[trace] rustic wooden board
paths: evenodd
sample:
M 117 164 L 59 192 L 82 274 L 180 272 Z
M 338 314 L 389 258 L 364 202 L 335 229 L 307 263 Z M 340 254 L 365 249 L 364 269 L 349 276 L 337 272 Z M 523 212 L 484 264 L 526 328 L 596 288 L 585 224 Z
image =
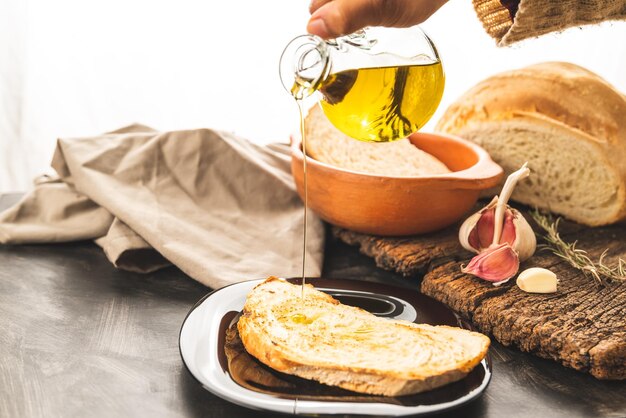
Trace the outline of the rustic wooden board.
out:
M 333 234 L 345 242 L 360 247 L 361 252 L 374 258 L 378 266 L 412 277 L 423 277 L 420 291 L 443 302 L 468 319 L 481 331 L 491 335 L 504 345 L 510 345 L 545 358 L 552 359 L 568 367 L 587 372 L 600 379 L 626 379 L 626 282 L 601 287 L 559 258 L 546 251 L 541 251 L 521 265 L 521 269 L 536 266 L 549 268 L 557 274 L 560 280 L 558 292 L 554 294 L 530 294 L 522 291 L 511 281 L 499 287 L 461 272 L 460 266 L 467 263 L 472 255 L 458 244 L 458 226 L 434 234 L 405 238 L 374 237 L 333 227 Z M 626 228 L 624 224 L 592 229 L 564 222 L 560 228 L 561 234 L 568 241 L 578 240 L 578 247 L 586 250 L 596 259 L 605 249 L 609 249 L 608 263 L 614 262 L 619 257 L 626 258 Z

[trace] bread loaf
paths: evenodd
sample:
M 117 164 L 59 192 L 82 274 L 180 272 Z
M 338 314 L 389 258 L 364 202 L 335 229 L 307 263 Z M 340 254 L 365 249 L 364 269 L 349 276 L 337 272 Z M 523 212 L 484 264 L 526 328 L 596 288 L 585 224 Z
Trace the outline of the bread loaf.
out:
M 512 198 L 516 201 L 560 214 L 575 221 L 592 226 L 610 224 L 626 218 L 626 97 L 597 75 L 574 64 L 553 62 L 539 64 L 493 76 L 481 82 L 467 92 L 449 107 L 436 126 L 436 130 L 457 135 L 477 143 L 488 151 L 496 162 L 502 166 L 507 175 L 528 161 L 533 174 L 517 186 Z
M 485 357 L 490 341 L 485 335 L 454 327 L 417 324 L 405 321 L 380 318 L 362 309 L 341 304 L 329 295 L 316 290 L 308 284 L 305 289 L 305 298 L 301 298 L 301 287 L 276 278 L 271 277 L 254 288 L 248 296 L 237 326 L 242 341 L 247 352 L 274 370 L 357 392 L 390 396 L 397 396 L 422 392 L 459 380 L 468 374 Z
M 356 140 L 349 137 L 335 128 L 327 118 L 319 105 L 315 105 L 309 112 L 305 120 L 306 149 L 307 155 L 319 161 L 338 167 L 365 173 L 392 176 L 406 177 L 446 173 L 451 171 L 443 163 L 433 156 L 417 148 L 407 139 L 386 143 L 369 143 Z

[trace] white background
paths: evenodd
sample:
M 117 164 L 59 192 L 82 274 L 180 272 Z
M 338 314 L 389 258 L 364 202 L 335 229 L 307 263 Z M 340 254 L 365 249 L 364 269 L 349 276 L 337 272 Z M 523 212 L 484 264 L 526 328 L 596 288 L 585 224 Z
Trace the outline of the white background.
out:
M 118 0 L 96 1 L 74 0 L 0 0 L 0 192 L 28 189 L 35 175 L 47 170 L 57 136 L 92 136 L 136 121 L 163 130 L 208 127 L 232 131 L 259 143 L 288 140 L 288 134 L 297 128 L 297 111 L 292 99 L 281 87 L 278 77 L 278 60 L 283 47 L 293 37 L 304 32 L 308 16 L 308 1 L 294 0 L 245 1 L 239 0 Z M 626 92 L 626 22 L 605 23 L 599 26 L 578 28 L 528 41 L 513 47 L 501 49 L 486 34 L 474 13 L 470 0 L 451 0 L 423 26 L 439 48 L 447 75 L 447 83 L 442 105 L 425 130 L 429 130 L 448 104 L 476 82 L 496 72 L 548 60 L 570 61 L 585 66 Z

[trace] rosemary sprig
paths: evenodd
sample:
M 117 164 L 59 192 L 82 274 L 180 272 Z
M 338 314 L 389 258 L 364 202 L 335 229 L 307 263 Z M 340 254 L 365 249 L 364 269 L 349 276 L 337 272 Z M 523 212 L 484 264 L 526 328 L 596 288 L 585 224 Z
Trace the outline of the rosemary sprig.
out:
M 560 219 L 553 220 L 551 215 L 542 213 L 535 209 L 531 214 L 536 223 L 545 231 L 544 238 L 548 243 L 540 246 L 549 249 L 552 253 L 566 261 L 573 267 L 579 270 L 586 276 L 596 281 L 598 284 L 603 285 L 613 281 L 621 281 L 626 280 L 626 261 L 620 257 L 617 266 L 608 266 L 604 262 L 608 249 L 603 252 L 596 263 L 593 261 L 585 250 L 576 248 L 577 241 L 570 243 L 563 240 L 558 232 L 558 226 Z

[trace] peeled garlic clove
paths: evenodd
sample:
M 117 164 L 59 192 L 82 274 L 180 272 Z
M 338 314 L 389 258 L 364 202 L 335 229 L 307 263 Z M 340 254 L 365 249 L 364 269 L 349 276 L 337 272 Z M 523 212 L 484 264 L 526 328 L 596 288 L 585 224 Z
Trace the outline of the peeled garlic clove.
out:
M 462 272 L 474 275 L 478 277 L 491 282 L 497 286 L 507 281 L 515 275 L 519 268 L 519 258 L 517 253 L 509 244 L 506 243 L 490 247 L 474 257 L 467 266 L 462 267 Z
M 517 286 L 523 291 L 531 293 L 553 293 L 557 291 L 558 280 L 556 274 L 549 270 L 543 268 L 535 267 L 524 270 L 518 277 L 516 281 Z

